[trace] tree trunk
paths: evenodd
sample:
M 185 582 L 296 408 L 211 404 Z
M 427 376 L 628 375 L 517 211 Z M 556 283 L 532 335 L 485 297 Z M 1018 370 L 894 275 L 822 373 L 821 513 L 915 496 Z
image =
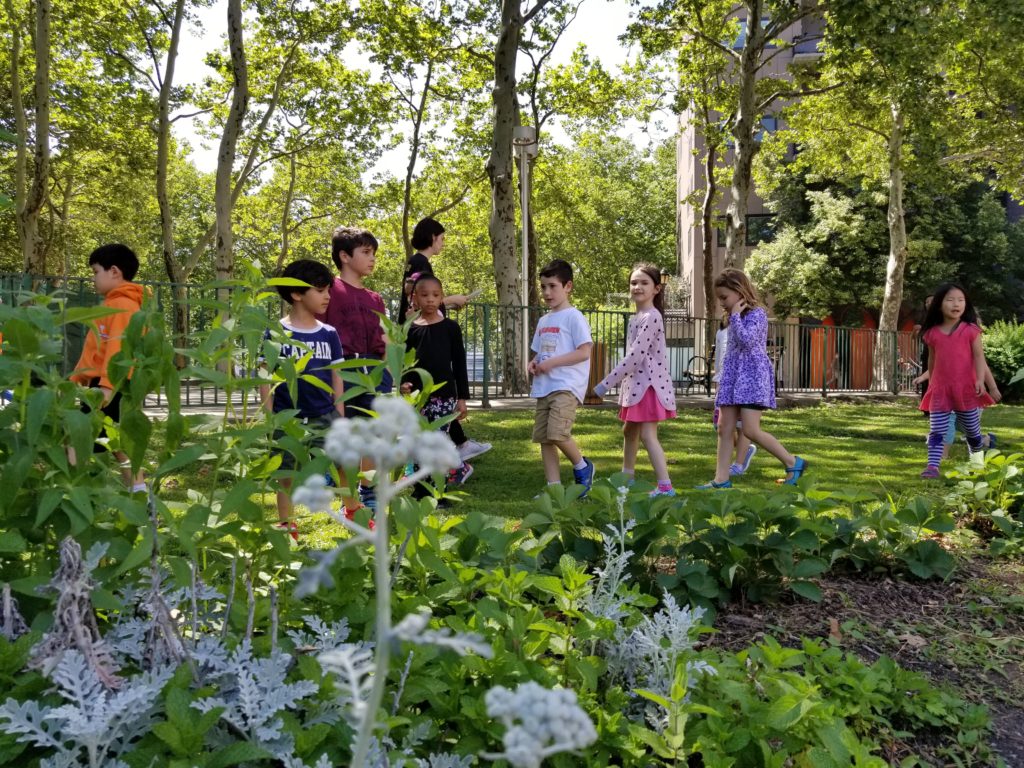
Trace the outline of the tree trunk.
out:
M 188 322 L 189 312 L 185 287 L 186 275 L 177 258 L 172 213 L 169 200 L 168 179 L 170 136 L 170 103 L 185 7 L 185 0 L 177 0 L 172 21 L 172 27 L 164 74 L 159 93 L 158 115 L 156 183 L 156 194 L 160 216 L 162 255 L 168 279 L 172 285 L 172 317 L 174 344 L 179 350 L 187 347 Z M 185 367 L 186 359 L 180 352 L 175 358 L 175 364 L 180 369 Z
M 904 272 L 907 255 L 907 238 L 904 206 L 903 202 L 904 182 L 902 164 L 902 148 L 904 140 L 905 120 L 900 104 L 891 105 L 892 127 L 888 144 L 889 184 L 889 200 L 887 218 L 890 241 L 890 250 L 887 264 L 885 289 L 879 322 L 879 339 L 874 352 L 874 366 L 877 386 L 888 391 L 894 383 L 893 346 L 903 299 Z
M 232 102 L 221 139 L 218 156 L 215 185 L 216 240 L 215 273 L 218 280 L 226 280 L 233 277 L 232 174 L 236 153 L 237 142 L 242 130 L 247 107 L 248 97 L 247 67 L 244 49 L 241 0 L 227 0 L 228 37 L 233 79 Z
M 423 90 L 418 107 L 413 117 L 413 133 L 411 143 L 409 159 L 404 184 L 402 222 L 402 241 L 405 252 L 406 260 L 414 254 L 414 249 L 411 243 L 410 225 L 411 209 L 411 190 L 420 147 L 420 136 L 431 85 L 434 63 L 432 58 L 428 63 Z
M 274 273 L 276 275 L 280 275 L 287 259 L 290 245 L 289 241 L 290 215 L 296 185 L 297 165 L 296 156 L 293 152 L 289 157 L 289 181 L 283 206 L 281 226 L 281 248 Z
M 49 120 L 50 21 L 51 9 L 50 0 L 36 0 L 35 37 L 35 65 L 34 88 L 35 114 L 33 178 L 22 208 L 19 212 L 19 231 L 23 237 L 23 268 L 26 273 L 44 276 L 47 272 L 45 253 L 38 231 L 39 215 L 47 199 L 50 161 L 49 135 L 50 131 Z
M 26 115 L 22 96 L 19 64 L 21 55 L 21 25 L 13 4 L 13 0 L 6 0 L 5 5 L 11 26 L 10 76 L 15 132 L 19 139 L 15 149 L 15 178 L 14 197 L 17 229 L 20 249 L 23 255 L 28 252 L 27 244 L 28 234 L 24 228 L 23 212 L 25 207 L 26 194 L 28 131 Z
M 702 234 L 702 250 L 703 256 L 702 275 L 704 294 L 706 323 L 705 334 L 705 355 L 709 355 L 716 336 L 715 311 L 716 298 L 713 285 L 714 275 L 715 236 L 714 217 L 717 192 L 715 177 L 715 168 L 717 156 L 717 146 L 710 144 L 706 146 L 705 163 L 706 189 L 701 208 Z
M 763 30 L 760 23 L 764 11 L 762 0 L 751 0 L 745 3 L 747 11 L 745 44 L 740 54 L 736 75 L 738 91 L 737 111 L 732 126 L 732 132 L 735 144 L 732 180 L 730 192 L 731 198 L 727 211 L 726 250 L 725 266 L 734 267 L 741 264 L 745 254 L 746 222 L 753 162 L 758 146 L 754 139 L 755 127 L 758 119 L 756 86 L 758 69 L 763 48 Z
M 515 200 L 512 163 L 512 137 L 518 111 L 516 95 L 516 64 L 522 26 L 519 0 L 502 0 L 500 32 L 494 55 L 494 84 L 492 94 L 494 109 L 492 147 L 486 168 L 492 191 L 492 207 L 489 220 L 489 230 L 498 302 L 504 309 L 499 313 L 504 342 L 502 373 L 507 395 L 525 391 L 526 383 L 523 335 L 523 319 L 514 308 L 520 303 L 520 279 L 516 248 L 515 227 Z

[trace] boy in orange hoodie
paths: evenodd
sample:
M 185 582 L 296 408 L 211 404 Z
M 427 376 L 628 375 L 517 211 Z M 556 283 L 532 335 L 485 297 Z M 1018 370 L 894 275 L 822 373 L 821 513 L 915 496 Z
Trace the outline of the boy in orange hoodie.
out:
M 87 335 L 82 353 L 70 378 L 85 387 L 98 388 L 102 393 L 102 412 L 116 424 L 120 421 L 121 392 L 115 392 L 108 375 L 108 367 L 113 356 L 120 350 L 122 337 L 133 314 L 141 309 L 144 294 L 142 286 L 132 281 L 138 271 L 139 263 L 137 256 L 128 246 L 114 243 L 98 247 L 89 256 L 96 293 L 104 297 L 103 305 L 116 311 L 98 320 Z M 116 451 L 115 456 L 121 464 L 125 484 L 134 492 L 147 490 L 142 472 L 132 477 L 127 455 Z M 69 449 L 69 459 L 73 465 L 76 461 L 73 449 Z M 97 443 L 94 453 L 106 450 L 101 444 Z M 83 405 L 83 411 L 90 411 L 88 405 Z

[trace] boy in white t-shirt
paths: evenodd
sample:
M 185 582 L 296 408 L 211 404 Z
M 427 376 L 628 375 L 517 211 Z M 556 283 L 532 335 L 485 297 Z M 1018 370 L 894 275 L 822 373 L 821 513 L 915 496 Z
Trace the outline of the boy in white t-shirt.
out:
M 588 384 L 592 343 L 590 328 L 582 313 L 571 305 L 570 296 L 573 286 L 572 266 L 563 260 L 553 260 L 540 271 L 541 294 L 550 311 L 540 319 L 530 347 L 535 353 L 526 370 L 534 377 L 530 396 L 538 398 L 532 440 L 540 444 L 546 480 L 549 485 L 560 484 L 559 450 L 572 462 L 575 482 L 584 487 L 584 498 L 592 486 L 594 478 L 594 464 L 583 456 L 572 435 L 577 405 L 583 402 Z

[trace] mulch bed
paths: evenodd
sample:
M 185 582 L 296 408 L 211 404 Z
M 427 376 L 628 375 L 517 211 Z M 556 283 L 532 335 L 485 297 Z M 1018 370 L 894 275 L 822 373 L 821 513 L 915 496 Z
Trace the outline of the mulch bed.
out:
M 919 671 L 937 683 L 949 685 L 968 700 L 988 705 L 992 718 L 991 747 L 1011 766 L 1024 767 L 1024 655 L 1019 650 L 1024 640 L 1024 564 L 978 561 L 963 564 L 951 583 L 902 581 L 886 577 L 830 577 L 819 580 L 824 595 L 820 604 L 795 598 L 771 604 L 735 604 L 721 610 L 715 622 L 716 633 L 708 638 L 707 644 L 730 650 L 740 650 L 770 635 L 786 646 L 800 647 L 802 637 L 838 639 L 844 649 L 871 663 L 883 654 L 892 657 L 904 668 Z M 957 666 L 956 653 L 935 653 L 936 646 L 953 651 L 958 641 L 969 642 L 976 631 L 988 631 L 1016 646 L 1000 673 L 967 664 Z M 923 733 L 920 739 L 906 746 L 903 754 L 889 756 L 898 758 L 915 753 L 930 759 L 936 743 Z M 841 626 L 852 620 L 858 630 L 857 637 L 842 632 Z M 989 595 L 1011 597 L 1010 603 L 991 599 Z M 935 765 L 945 761 L 935 757 Z

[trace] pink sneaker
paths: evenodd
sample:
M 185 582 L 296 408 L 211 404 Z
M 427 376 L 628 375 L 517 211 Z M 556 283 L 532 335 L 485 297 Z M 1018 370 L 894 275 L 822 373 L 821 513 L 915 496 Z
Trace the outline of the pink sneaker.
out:
M 932 465 L 928 465 L 920 474 L 921 479 L 939 479 L 940 477 L 939 467 Z

